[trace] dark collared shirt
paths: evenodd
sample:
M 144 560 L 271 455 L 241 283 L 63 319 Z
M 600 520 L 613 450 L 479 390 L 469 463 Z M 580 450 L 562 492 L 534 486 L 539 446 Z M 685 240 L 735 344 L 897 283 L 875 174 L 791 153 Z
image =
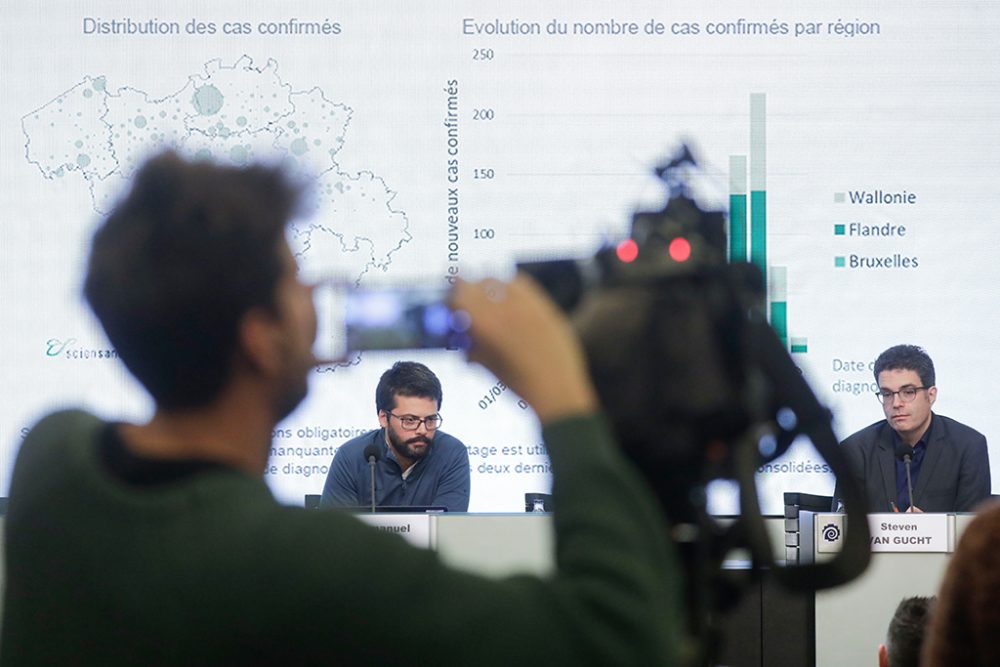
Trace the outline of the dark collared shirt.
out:
M 912 487 L 916 488 L 923 461 L 933 428 L 933 413 L 930 424 L 920 439 L 913 448 L 910 467 L 910 472 Z M 905 462 L 897 458 L 895 466 L 896 472 L 896 504 L 900 512 L 906 512 L 910 506 Z M 903 441 L 897 432 L 893 430 L 893 439 L 894 449 Z

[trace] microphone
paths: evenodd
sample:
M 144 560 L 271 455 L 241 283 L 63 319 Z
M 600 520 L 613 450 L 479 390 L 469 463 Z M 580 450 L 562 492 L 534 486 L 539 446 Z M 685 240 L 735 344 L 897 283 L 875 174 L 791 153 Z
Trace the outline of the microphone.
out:
M 911 467 L 913 448 L 905 443 L 900 442 L 895 451 L 896 458 L 904 462 L 906 473 L 908 495 L 910 512 L 914 508 L 913 498 L 913 494 L 911 478 Z
M 382 455 L 381 447 L 375 443 L 371 443 L 364 448 L 363 453 L 364 458 L 368 461 L 370 473 L 371 504 L 370 509 L 371 513 L 375 513 L 376 509 L 376 499 L 375 495 L 376 487 L 375 481 L 376 469 L 376 464 Z

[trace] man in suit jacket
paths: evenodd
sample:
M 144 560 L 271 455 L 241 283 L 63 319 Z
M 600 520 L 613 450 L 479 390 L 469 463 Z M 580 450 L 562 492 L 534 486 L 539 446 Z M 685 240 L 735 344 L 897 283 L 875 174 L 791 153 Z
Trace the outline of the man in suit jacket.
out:
M 859 483 L 864 486 L 868 499 L 868 512 L 968 512 L 991 494 L 990 466 L 986 439 L 982 434 L 954 420 L 931 412 L 937 393 L 933 363 L 924 350 L 914 345 L 897 345 L 883 352 L 875 362 L 874 374 L 879 387 L 877 394 L 886 417 L 848 437 L 841 444 Z M 914 506 L 910 507 L 905 463 L 896 455 L 896 451 L 907 451 L 911 456 L 911 474 Z M 905 444 L 910 450 L 900 449 Z

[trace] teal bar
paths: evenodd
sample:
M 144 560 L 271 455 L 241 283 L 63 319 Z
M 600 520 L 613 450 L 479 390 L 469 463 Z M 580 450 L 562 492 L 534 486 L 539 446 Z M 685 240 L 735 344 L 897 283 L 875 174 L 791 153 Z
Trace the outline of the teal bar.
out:
M 766 228 L 766 191 L 751 191 L 750 208 L 751 221 L 750 226 L 750 261 L 760 269 L 766 285 L 767 275 Z
M 808 348 L 807 339 L 804 337 L 791 337 L 791 353 L 808 353 Z
M 730 227 L 730 262 L 746 262 L 748 250 L 747 245 L 747 155 L 730 155 L 729 159 Z
M 745 194 L 731 194 L 729 211 L 730 221 L 730 262 L 747 262 L 747 198 Z
M 787 316 L 787 302 L 783 301 L 773 301 L 770 305 L 770 323 L 781 341 L 783 347 L 787 349 L 788 345 Z

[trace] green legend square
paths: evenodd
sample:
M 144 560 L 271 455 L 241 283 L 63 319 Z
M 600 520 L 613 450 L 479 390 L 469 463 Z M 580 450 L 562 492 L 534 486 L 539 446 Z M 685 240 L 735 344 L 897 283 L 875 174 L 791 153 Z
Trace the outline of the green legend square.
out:
M 834 224 L 834 231 L 835 235 L 845 235 L 846 228 L 844 224 Z
M 845 265 L 845 257 L 841 256 L 838 256 L 834 258 L 835 267 L 838 268 L 843 268 Z
M 834 203 L 845 203 L 846 199 L 846 193 L 842 192 L 834 192 Z

